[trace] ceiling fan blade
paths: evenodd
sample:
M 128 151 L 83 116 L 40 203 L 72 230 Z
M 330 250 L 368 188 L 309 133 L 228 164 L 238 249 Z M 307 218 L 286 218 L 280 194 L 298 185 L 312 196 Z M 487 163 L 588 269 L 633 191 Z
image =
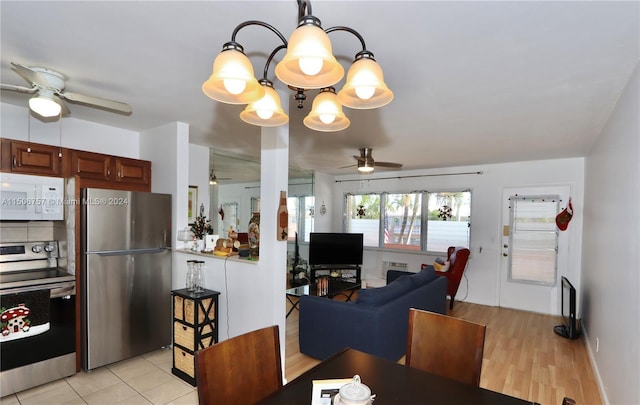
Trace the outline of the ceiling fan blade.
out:
M 11 64 L 18 75 L 22 77 L 31 84 L 39 86 L 45 88 L 51 87 L 48 81 L 38 72 L 26 66 L 12 62 Z
M 399 163 L 385 162 L 380 162 L 376 161 L 375 164 L 376 167 L 396 168 L 401 168 L 403 165 Z
M 363 161 L 366 159 L 362 156 L 359 156 L 353 155 L 353 158 L 358 161 Z
M 125 103 L 107 99 L 91 96 L 68 92 L 58 94 L 63 98 L 73 102 L 95 106 L 100 107 L 122 113 L 127 114 L 132 114 L 132 109 L 129 105 Z
M 358 165 L 356 164 L 351 164 L 353 165 L 341 166 L 343 167 L 338 167 L 338 169 L 343 169 L 355 167 Z
M 18 92 L 32 94 L 36 92 L 38 90 L 37 87 L 32 87 L 30 88 L 26 87 L 7 84 L 0 84 L 0 89 L 3 90 L 17 91 Z

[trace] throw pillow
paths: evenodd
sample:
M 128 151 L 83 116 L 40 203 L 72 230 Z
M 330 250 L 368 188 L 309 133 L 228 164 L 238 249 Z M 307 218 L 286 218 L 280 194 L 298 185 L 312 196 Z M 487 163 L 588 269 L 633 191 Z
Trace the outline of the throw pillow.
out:
M 385 287 L 361 289 L 358 293 L 358 297 L 355 302 L 358 304 L 372 306 L 377 306 L 385 304 L 406 293 L 413 289 L 412 283 L 408 275 L 400 277 Z
M 435 271 L 441 272 L 445 272 L 449 270 L 450 266 L 450 262 L 446 260 L 445 264 L 440 264 L 436 262 L 434 262 L 434 267 Z

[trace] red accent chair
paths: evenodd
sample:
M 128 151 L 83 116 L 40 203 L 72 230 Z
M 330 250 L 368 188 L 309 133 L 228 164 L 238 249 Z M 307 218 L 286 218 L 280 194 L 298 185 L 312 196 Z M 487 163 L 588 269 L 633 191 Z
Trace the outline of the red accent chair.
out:
M 462 277 L 465 270 L 470 253 L 469 249 L 461 247 L 456 247 L 452 246 L 448 248 L 447 255 L 447 259 L 450 263 L 449 270 L 445 272 L 435 272 L 436 274 L 447 278 L 447 293 L 450 297 L 450 309 L 453 309 L 454 298 L 456 294 Z M 427 267 L 423 263 L 422 268 Z

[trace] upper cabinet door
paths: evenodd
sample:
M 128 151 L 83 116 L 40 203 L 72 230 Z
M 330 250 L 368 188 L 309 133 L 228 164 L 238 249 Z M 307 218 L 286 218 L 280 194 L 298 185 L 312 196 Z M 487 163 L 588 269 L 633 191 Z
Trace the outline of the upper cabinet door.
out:
M 19 141 L 10 141 L 10 170 L 17 173 L 49 175 L 58 176 L 62 176 L 62 163 L 61 148 L 52 146 Z
M 151 162 L 143 160 L 124 158 L 115 158 L 116 177 L 116 181 L 119 182 L 134 184 L 140 184 L 151 185 Z
M 112 157 L 108 155 L 90 152 L 73 150 L 71 154 L 71 174 L 80 176 L 81 178 L 88 179 L 108 181 L 112 178 Z

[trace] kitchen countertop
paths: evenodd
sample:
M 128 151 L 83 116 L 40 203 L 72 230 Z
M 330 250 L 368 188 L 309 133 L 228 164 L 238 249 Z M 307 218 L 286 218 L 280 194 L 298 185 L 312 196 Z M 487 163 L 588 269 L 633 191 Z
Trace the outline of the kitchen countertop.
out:
M 224 256 L 217 256 L 212 253 L 205 253 L 191 250 L 191 249 L 176 248 L 172 250 L 175 251 L 173 252 L 188 254 L 201 257 L 224 260 L 229 260 L 241 262 L 252 263 L 256 263 L 259 261 L 254 259 L 238 257 L 238 255 Z

